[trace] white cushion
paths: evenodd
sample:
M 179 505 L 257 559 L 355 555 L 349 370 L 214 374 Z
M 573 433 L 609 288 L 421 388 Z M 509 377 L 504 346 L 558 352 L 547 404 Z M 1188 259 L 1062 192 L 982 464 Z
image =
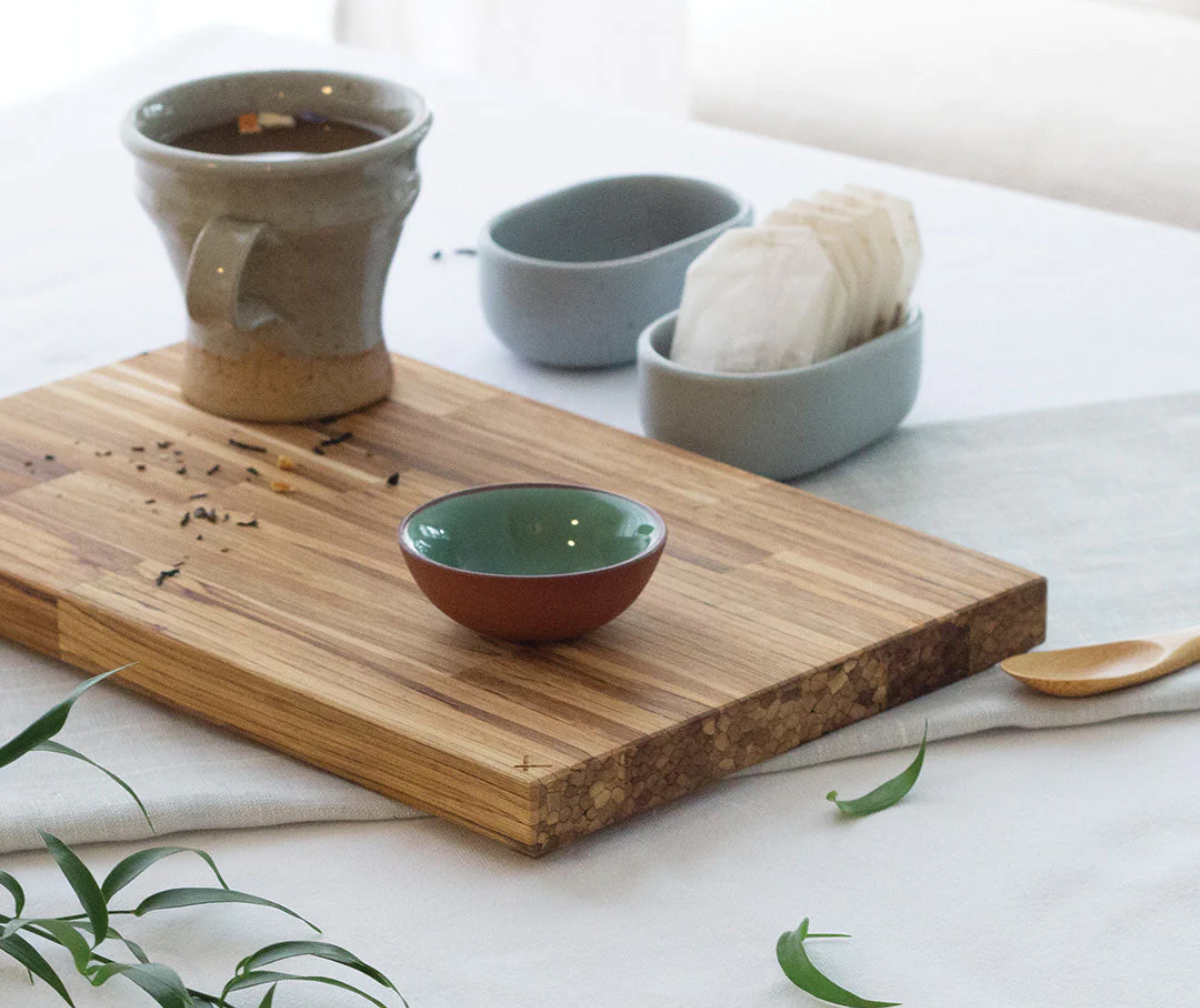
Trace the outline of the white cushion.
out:
M 1080 0 L 739 0 L 692 0 L 692 113 L 704 120 L 828 148 L 1200 229 L 1200 21 L 1149 8 Z

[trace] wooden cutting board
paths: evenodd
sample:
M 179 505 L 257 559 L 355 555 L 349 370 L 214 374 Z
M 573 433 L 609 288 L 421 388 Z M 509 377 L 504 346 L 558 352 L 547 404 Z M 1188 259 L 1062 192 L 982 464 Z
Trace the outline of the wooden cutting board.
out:
M 177 396 L 183 349 L 172 347 L 0 401 L 0 633 L 92 673 L 136 661 L 119 679 L 124 685 L 535 855 L 1029 649 L 1044 638 L 1046 585 L 1034 574 L 758 477 L 403 358 L 393 400 L 332 423 L 301 426 L 238 424 L 195 411 Z M 584 640 L 526 648 L 484 640 L 444 618 L 416 591 L 396 545 L 396 526 L 410 509 L 429 498 L 467 485 L 516 480 L 582 481 L 633 496 L 661 511 L 670 526 L 666 554 L 646 591 L 627 613 Z M 281 454 L 296 461 L 294 472 L 278 468 Z

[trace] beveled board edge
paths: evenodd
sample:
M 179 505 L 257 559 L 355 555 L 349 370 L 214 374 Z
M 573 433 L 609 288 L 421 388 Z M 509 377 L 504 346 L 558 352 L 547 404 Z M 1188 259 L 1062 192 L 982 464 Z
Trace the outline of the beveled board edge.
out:
M 60 658 L 56 596 L 13 574 L 0 572 L 0 636 L 40 653 L 56 658 Z
M 987 668 L 1004 658 L 1030 649 L 1046 639 L 1046 579 L 1031 574 L 1027 581 L 1006 592 L 846 658 L 592 760 L 530 782 L 528 795 L 513 794 L 509 809 L 479 809 L 473 818 L 461 814 L 463 793 L 479 794 L 465 779 L 485 773 L 411 741 L 329 709 L 300 711 L 306 719 L 316 713 L 342 732 L 351 728 L 358 745 L 352 754 L 338 744 L 323 748 L 309 731 L 300 748 L 293 733 L 280 729 L 282 714 L 296 705 L 296 696 L 230 665 L 223 669 L 220 708 L 209 703 L 202 687 L 181 699 L 179 683 L 200 666 L 211 685 L 215 659 L 184 644 L 150 636 L 125 621 L 49 594 L 8 574 L 0 579 L 0 603 L 6 637 L 93 674 L 132 660 L 140 662 L 113 679 L 127 689 L 269 745 L 292 757 L 459 824 L 535 858 L 601 828 L 672 801 L 730 774 Z M 232 722 L 222 707 L 269 713 Z M 488 782 L 511 793 L 511 778 Z M 390 768 L 387 774 L 365 773 L 371 766 Z M 449 804 L 434 796 L 459 795 Z
M 1046 578 L 1029 573 L 1027 581 L 997 596 L 972 605 L 946 618 L 897 636 L 840 661 L 746 698 L 542 780 L 536 845 L 524 851 L 536 857 L 584 835 L 689 794 L 697 788 L 831 732 L 986 669 L 1006 657 L 1029 650 L 1046 639 L 1047 591 Z

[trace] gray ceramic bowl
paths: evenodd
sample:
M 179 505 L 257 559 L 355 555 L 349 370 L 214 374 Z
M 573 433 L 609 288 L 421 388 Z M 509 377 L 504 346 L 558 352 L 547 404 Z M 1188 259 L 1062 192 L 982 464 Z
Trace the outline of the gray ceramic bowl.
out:
M 905 418 L 915 401 L 920 381 L 923 318 L 915 309 L 904 325 L 848 352 L 807 367 L 752 374 L 713 373 L 680 366 L 668 359 L 678 312 L 673 312 L 650 325 L 639 338 L 638 354 L 641 418 L 647 435 L 773 479 L 791 479 L 829 465 L 885 436 Z
M 752 206 L 732 191 L 709 182 L 670 176 L 645 175 L 599 179 L 552 193 L 499 214 L 487 224 L 479 240 L 481 296 L 486 319 L 498 338 L 517 354 L 534 362 L 570 368 L 605 367 L 634 361 L 639 333 L 651 322 L 680 303 L 686 268 L 724 230 L 752 222 Z

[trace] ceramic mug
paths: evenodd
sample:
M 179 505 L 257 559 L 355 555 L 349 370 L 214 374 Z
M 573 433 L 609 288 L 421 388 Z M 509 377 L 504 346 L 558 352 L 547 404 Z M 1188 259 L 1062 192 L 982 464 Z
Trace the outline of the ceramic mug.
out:
M 211 77 L 173 86 L 143 99 L 126 115 L 121 139 L 137 159 L 138 197 L 160 230 L 184 293 L 189 320 L 182 394 L 192 404 L 220 416 L 257 421 L 301 421 L 347 412 L 388 396 L 393 375 L 381 328 L 381 306 L 386 277 L 403 225 L 420 189 L 415 153 L 432 120 L 422 96 L 396 83 L 353 74 L 317 71 L 263 71 Z M 379 140 L 343 150 L 278 159 L 196 152 L 171 145 L 183 136 L 260 110 L 351 123 L 382 134 Z

